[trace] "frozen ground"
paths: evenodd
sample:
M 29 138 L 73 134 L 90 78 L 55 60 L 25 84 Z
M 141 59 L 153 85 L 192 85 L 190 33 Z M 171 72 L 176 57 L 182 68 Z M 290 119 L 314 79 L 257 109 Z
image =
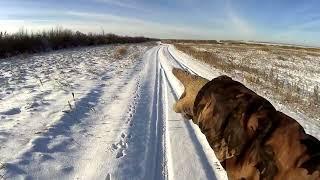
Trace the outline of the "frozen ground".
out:
M 3 179 L 152 179 L 227 179 L 226 174 L 198 127 L 189 121 L 185 121 L 182 116 L 173 112 L 172 108 L 173 104 L 183 91 L 183 87 L 171 73 L 172 67 L 179 67 L 209 79 L 214 78 L 222 73 L 175 50 L 173 46 L 160 44 L 156 46 L 145 45 L 127 45 L 128 53 L 120 59 L 116 59 L 114 53 L 119 46 L 106 46 L 62 51 L 51 53 L 7 60 L 0 62 L 1 101 L 0 106 L 0 174 Z M 311 132 L 318 132 L 311 123 L 309 128 Z M 299 121 L 304 122 L 303 116 Z

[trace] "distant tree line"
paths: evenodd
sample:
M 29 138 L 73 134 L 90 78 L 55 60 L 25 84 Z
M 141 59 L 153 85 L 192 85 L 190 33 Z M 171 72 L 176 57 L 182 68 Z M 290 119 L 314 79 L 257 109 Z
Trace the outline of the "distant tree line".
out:
M 213 44 L 217 44 L 220 43 L 216 40 L 194 40 L 178 39 L 165 39 L 167 40 L 162 40 L 163 42 L 168 43 L 202 43 Z
M 104 32 L 96 34 L 92 33 L 85 34 L 78 31 L 75 32 L 67 29 L 59 28 L 49 30 L 35 33 L 34 32 L 28 33 L 26 30 L 22 29 L 19 32 L 11 34 L 4 32 L 0 32 L 0 58 L 5 58 L 21 54 L 28 53 L 34 53 L 43 52 L 68 48 L 84 46 L 91 46 L 95 45 L 132 43 L 140 43 L 144 42 L 153 41 L 157 39 L 153 39 L 144 37 L 138 37 L 120 36 L 113 34 L 105 34 Z

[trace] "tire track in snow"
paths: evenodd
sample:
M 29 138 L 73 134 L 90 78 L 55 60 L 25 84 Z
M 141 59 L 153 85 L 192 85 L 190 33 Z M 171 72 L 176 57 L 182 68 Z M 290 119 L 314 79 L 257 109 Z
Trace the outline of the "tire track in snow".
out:
M 202 146 L 194 130 L 189 121 L 190 120 L 185 119 L 181 114 L 180 116 L 182 121 L 184 121 L 185 125 L 186 126 L 189 133 L 189 135 L 193 142 L 196 150 L 197 150 L 197 154 L 200 158 L 202 163 L 201 162 L 202 167 L 206 172 L 207 179 L 214 179 L 218 178 L 214 175 L 216 174 L 214 170 L 212 169 L 214 169 L 218 170 L 223 169 L 219 162 L 218 161 L 215 165 L 217 166 L 212 167 L 209 161 L 206 156 L 205 152 L 203 151 Z M 176 92 L 175 91 L 168 78 L 166 73 L 164 73 L 164 75 L 168 84 L 168 85 L 172 91 L 172 92 Z M 179 99 L 177 94 L 175 93 L 173 93 L 174 98 L 175 96 L 175 101 L 178 101 Z
M 148 179 L 161 180 L 168 179 L 168 173 L 166 153 L 167 149 L 165 140 L 166 128 L 165 122 L 166 118 L 166 106 L 162 103 L 165 99 L 163 89 L 163 80 L 160 73 L 160 68 L 158 58 L 159 47 L 154 47 L 145 57 L 146 67 L 141 72 L 141 88 L 139 88 L 139 97 L 134 100 L 134 105 L 135 113 L 132 113 L 130 124 L 126 132 L 133 136 L 128 144 L 127 155 L 119 159 L 118 169 L 113 171 L 110 176 L 114 177 L 117 179 Z
M 167 86 L 167 82 L 164 78 L 164 70 L 161 65 L 161 73 L 163 88 L 163 103 L 162 101 L 165 111 L 165 113 L 163 121 L 164 126 L 163 127 L 164 132 L 163 133 L 163 150 L 164 148 L 163 157 L 163 161 L 165 165 L 163 169 L 164 169 L 165 178 L 168 179 L 173 179 L 172 163 L 172 159 L 170 155 L 171 150 L 170 145 L 170 143 L 168 131 L 168 108 L 169 108 L 168 104 L 168 100 L 167 93 L 168 93 Z
M 192 74 L 196 75 L 200 75 L 194 71 L 183 63 L 178 61 L 172 54 L 170 51 L 168 45 L 167 47 L 166 45 L 165 50 L 171 58 L 173 60 L 183 69 L 186 70 Z
M 161 72 L 162 71 L 159 59 L 159 52 L 161 48 L 158 48 L 156 55 L 156 61 L 157 59 L 156 66 L 156 80 L 155 85 L 156 93 L 154 94 L 153 107 L 153 113 L 155 113 L 152 118 L 153 122 L 153 128 L 151 129 L 155 129 L 154 137 L 155 141 L 154 158 L 153 162 L 155 163 L 154 168 L 155 172 L 153 173 L 154 175 L 153 179 L 167 179 L 168 177 L 168 173 L 166 157 L 166 152 L 165 133 L 166 129 L 165 128 L 165 117 L 166 117 L 164 104 L 162 103 L 164 99 L 163 86 Z
M 195 156 L 198 156 L 201 160 L 201 164 L 202 168 L 205 172 L 206 179 L 214 179 L 221 178 L 225 180 L 226 176 L 225 172 L 220 163 L 217 159 L 213 159 L 213 161 L 212 162 L 212 158 L 208 159 L 208 155 L 204 150 L 202 139 L 201 141 L 198 134 L 194 128 L 189 121 L 185 119 L 182 115 L 179 115 L 181 119 L 181 121 L 183 121 L 188 132 L 188 134 L 194 145 L 196 152 Z M 160 60 L 161 68 L 163 71 L 163 77 L 166 82 L 166 86 L 170 89 L 174 98 L 174 102 L 175 101 L 179 100 L 178 95 L 177 86 L 176 88 L 177 83 L 173 83 L 173 79 L 172 78 L 173 76 L 171 72 L 172 65 L 171 63 L 177 64 L 181 68 L 188 71 L 193 74 L 198 74 L 192 70 L 182 63 L 181 63 L 175 58 L 173 56 L 169 51 L 167 46 L 166 46 L 162 48 L 163 52 L 168 54 L 170 58 L 166 57 L 165 55 L 165 60 L 161 61 Z M 170 78 L 168 77 L 168 73 L 170 74 Z M 172 169 L 172 173 L 173 175 L 173 171 Z M 210 150 L 212 151 L 211 147 Z M 173 166 L 175 166 L 174 163 Z M 174 61 L 172 62 L 169 61 Z M 164 63 L 163 65 L 161 64 Z M 169 72 L 166 71 L 171 71 Z

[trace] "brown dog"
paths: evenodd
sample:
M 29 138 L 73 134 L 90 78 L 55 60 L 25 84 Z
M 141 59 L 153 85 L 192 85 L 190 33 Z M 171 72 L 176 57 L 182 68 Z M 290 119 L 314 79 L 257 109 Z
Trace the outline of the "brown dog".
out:
M 240 83 L 226 76 L 221 76 L 209 82 L 201 77 L 197 77 L 179 69 L 174 69 L 173 74 L 184 84 L 185 88 L 183 95 L 177 103 L 174 108 L 176 112 L 182 113 L 187 117 L 192 118 L 193 122 L 197 124 L 206 137 L 210 145 L 227 172 L 229 179 L 298 179 L 320 179 L 320 142 L 315 138 L 307 134 L 298 122 L 286 115 L 276 110 L 270 102 L 255 93 Z

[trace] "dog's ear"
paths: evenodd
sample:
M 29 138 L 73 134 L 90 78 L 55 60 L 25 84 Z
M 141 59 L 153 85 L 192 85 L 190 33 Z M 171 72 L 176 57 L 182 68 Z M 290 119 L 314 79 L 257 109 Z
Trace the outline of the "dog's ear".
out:
M 173 67 L 172 72 L 177 79 L 183 84 L 185 88 L 189 85 L 187 84 L 190 83 L 192 79 L 192 75 L 188 72 L 178 68 L 174 68 Z
M 182 113 L 186 118 L 187 119 L 191 119 L 193 115 L 193 107 L 195 99 L 199 91 L 209 80 L 208 80 L 197 75 L 193 75 L 190 73 L 181 69 L 175 68 L 173 68 L 172 72 L 177 79 L 182 83 L 184 87 L 184 91 L 180 98 L 175 104 L 173 108 L 175 112 L 180 113 Z
M 182 83 L 185 89 L 189 87 L 198 86 L 206 83 L 210 81 L 206 79 L 197 75 L 194 75 L 190 73 L 187 71 L 177 68 L 173 68 L 172 71 L 172 72 L 177 79 Z

